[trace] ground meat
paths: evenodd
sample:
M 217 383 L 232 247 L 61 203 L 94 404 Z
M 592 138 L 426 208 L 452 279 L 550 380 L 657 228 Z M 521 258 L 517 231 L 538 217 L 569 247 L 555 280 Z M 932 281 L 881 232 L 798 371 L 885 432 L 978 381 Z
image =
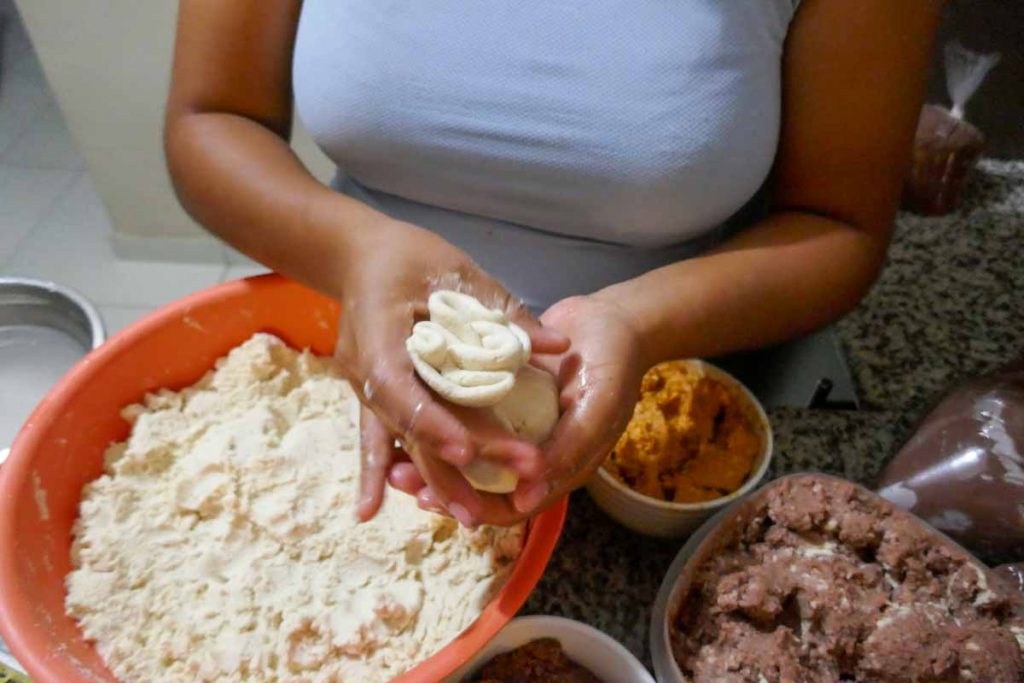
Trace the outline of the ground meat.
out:
M 695 683 L 834 683 L 838 681 L 942 683 L 948 681 L 1024 683 L 1024 599 L 974 559 L 913 517 L 858 486 L 826 477 L 804 476 L 781 480 L 765 488 L 740 507 L 698 551 L 688 588 L 671 619 L 673 653 L 683 673 Z
M 549 638 L 545 638 L 532 641 L 512 651 L 498 655 L 485 665 L 471 680 L 480 683 L 603 683 L 594 674 L 568 657 L 557 640 Z

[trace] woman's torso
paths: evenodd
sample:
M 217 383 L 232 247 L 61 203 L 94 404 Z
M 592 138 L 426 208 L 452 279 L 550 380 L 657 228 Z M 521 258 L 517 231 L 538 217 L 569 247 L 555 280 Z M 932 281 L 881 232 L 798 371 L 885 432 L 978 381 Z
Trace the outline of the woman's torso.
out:
M 337 187 L 399 217 L 431 228 L 468 250 L 475 259 L 536 307 L 566 295 L 586 292 L 693 253 L 714 239 L 715 231 L 751 199 L 764 182 L 775 156 L 780 118 L 780 64 L 783 41 L 794 9 L 790 0 L 305 0 L 295 52 L 295 92 L 300 115 L 313 137 L 341 169 Z

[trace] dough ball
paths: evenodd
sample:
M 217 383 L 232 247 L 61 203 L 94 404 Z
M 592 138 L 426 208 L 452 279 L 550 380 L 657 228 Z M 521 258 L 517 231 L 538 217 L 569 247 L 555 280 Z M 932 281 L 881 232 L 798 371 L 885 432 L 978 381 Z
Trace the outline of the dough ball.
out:
M 519 481 L 519 476 L 517 472 L 494 461 L 483 459 L 477 459 L 461 469 L 462 474 L 475 489 L 493 494 L 507 494 L 514 491 Z
M 548 372 L 526 364 L 517 372 L 512 390 L 496 405 L 490 409 L 494 417 L 505 429 L 534 444 L 538 444 L 546 440 L 554 428 L 559 416 L 559 396 L 557 384 L 553 376 Z
M 417 322 L 406 342 L 406 347 L 418 376 L 440 397 L 452 403 L 481 410 L 504 429 L 537 445 L 547 439 L 559 417 L 558 389 L 554 377 L 549 373 L 528 365 L 531 349 L 529 335 L 506 318 L 502 311 L 489 309 L 472 296 L 449 290 L 433 292 L 428 299 L 429 321 Z M 518 482 L 517 473 L 494 462 L 478 460 L 461 470 L 475 489 L 502 494 L 513 492 Z
M 528 365 L 518 371 L 512 391 L 497 405 L 489 409 L 492 416 L 503 428 L 532 443 L 539 444 L 548 438 L 559 418 L 558 389 L 554 377 L 547 372 Z M 462 469 L 462 473 L 474 488 L 490 493 L 507 494 L 515 490 L 520 478 L 515 471 L 492 461 L 478 459 Z

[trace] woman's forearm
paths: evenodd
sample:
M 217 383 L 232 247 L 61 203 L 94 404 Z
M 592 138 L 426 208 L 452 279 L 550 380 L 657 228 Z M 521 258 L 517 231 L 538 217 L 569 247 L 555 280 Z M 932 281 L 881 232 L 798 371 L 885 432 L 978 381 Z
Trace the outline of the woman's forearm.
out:
M 706 255 L 677 263 L 602 290 L 597 296 L 617 303 L 630 317 L 640 337 L 645 360 L 651 364 L 674 358 L 707 357 L 763 346 L 806 333 L 841 316 L 858 302 L 875 278 L 884 258 L 887 236 L 866 232 L 830 218 L 799 212 L 778 212 Z
M 802 2 L 787 35 L 782 64 L 782 119 L 771 193 L 775 213 L 707 255 L 666 267 L 599 292 L 629 314 L 651 363 L 668 358 L 711 356 L 761 346 L 799 335 L 835 319 L 854 306 L 870 286 L 882 263 L 909 158 L 942 4 L 941 0 L 862 0 L 854 3 L 838 0 Z
M 384 224 L 381 214 L 320 184 L 305 168 L 282 137 L 260 123 L 240 115 L 221 112 L 171 113 L 168 118 L 165 144 L 171 176 L 183 205 L 199 223 L 240 251 L 270 267 L 336 297 L 338 271 L 358 251 L 367 231 Z

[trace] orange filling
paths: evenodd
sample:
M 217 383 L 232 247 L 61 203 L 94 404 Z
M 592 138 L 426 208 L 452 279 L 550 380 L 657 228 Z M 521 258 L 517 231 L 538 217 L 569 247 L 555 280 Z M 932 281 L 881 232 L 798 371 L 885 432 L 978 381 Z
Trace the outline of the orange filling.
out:
M 640 398 L 631 421 L 604 465 L 606 470 L 629 487 L 647 496 L 666 501 L 685 503 L 701 502 L 727 495 L 740 487 L 749 475 L 762 446 L 762 442 L 742 395 L 716 380 L 703 375 L 698 368 L 684 361 L 673 361 L 654 366 L 643 378 Z

